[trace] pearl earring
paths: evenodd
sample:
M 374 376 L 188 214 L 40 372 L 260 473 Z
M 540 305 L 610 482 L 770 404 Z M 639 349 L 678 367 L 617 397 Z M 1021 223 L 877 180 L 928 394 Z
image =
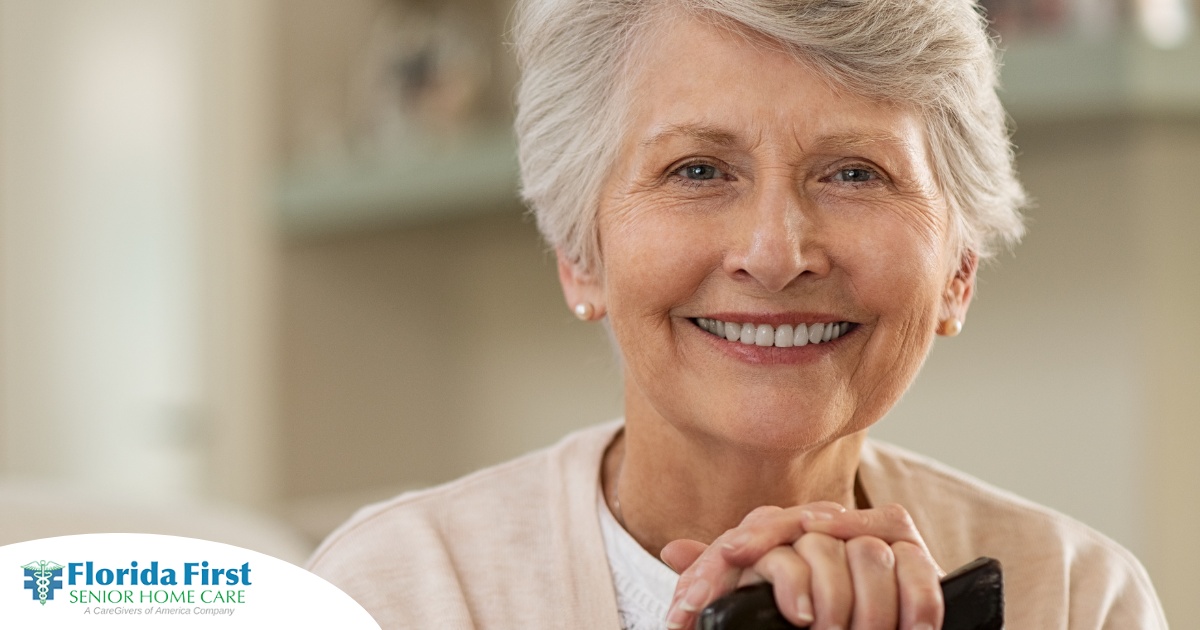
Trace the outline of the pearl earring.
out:
M 580 302 L 574 306 L 574 313 L 579 320 L 586 321 L 590 321 L 593 317 L 595 313 L 595 308 L 590 302 Z
M 957 318 L 952 318 L 947 320 L 942 321 L 938 332 L 942 335 L 948 337 L 953 337 L 958 335 L 961 331 L 963 326 L 962 321 Z

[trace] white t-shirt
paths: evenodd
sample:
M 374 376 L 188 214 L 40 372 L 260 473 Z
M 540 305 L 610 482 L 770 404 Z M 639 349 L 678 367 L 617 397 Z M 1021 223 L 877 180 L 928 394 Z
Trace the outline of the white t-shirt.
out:
M 672 570 L 645 550 L 617 521 L 605 501 L 602 490 L 598 495 L 598 511 L 602 534 L 615 588 L 619 618 L 622 630 L 665 630 L 667 613 L 679 576 Z

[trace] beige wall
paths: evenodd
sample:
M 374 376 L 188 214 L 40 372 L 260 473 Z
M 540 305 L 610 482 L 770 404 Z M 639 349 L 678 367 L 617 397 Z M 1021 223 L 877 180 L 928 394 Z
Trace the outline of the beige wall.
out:
M 1200 623 L 1200 581 L 1195 568 L 1200 565 L 1200 540 L 1196 535 L 1200 521 L 1200 331 L 1195 323 L 1200 307 L 1200 195 L 1195 175 L 1200 172 L 1200 122 L 1191 120 L 1184 124 L 1168 121 L 1147 125 L 1135 140 L 1132 179 L 1138 183 L 1136 202 L 1144 221 L 1137 232 L 1145 259 L 1139 314 L 1140 329 L 1148 342 L 1142 351 L 1145 404 L 1137 425 L 1143 434 L 1145 461 L 1143 493 L 1146 498 L 1145 558 L 1175 627 L 1189 627 Z
M 285 249 L 282 341 L 283 415 L 286 419 L 287 495 L 294 497 L 360 488 L 365 485 L 410 485 L 440 482 L 550 443 L 569 430 L 620 414 L 618 381 L 601 328 L 579 325 L 564 306 L 551 263 L 531 226 L 514 206 L 491 216 L 460 222 L 290 242 Z

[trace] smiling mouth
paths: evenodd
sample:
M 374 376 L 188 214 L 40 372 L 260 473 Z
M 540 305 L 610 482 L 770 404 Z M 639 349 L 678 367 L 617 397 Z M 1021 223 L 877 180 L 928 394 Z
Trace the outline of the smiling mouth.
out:
M 740 323 L 728 322 L 705 318 L 692 318 L 691 321 L 704 331 L 732 342 L 763 347 L 772 347 L 787 348 L 829 342 L 844 335 L 856 326 L 852 321 L 836 322 L 772 326 L 767 324 Z

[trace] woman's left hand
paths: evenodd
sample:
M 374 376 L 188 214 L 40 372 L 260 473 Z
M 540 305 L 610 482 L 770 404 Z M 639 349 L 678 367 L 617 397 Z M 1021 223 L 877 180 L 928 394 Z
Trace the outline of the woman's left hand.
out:
M 700 609 L 739 586 L 764 580 L 771 582 L 780 610 L 791 623 L 820 630 L 836 628 L 878 628 L 912 630 L 941 627 L 943 609 L 938 568 L 905 509 L 897 504 L 864 510 L 847 510 L 836 503 L 822 502 L 789 508 L 761 507 L 748 514 L 739 526 L 728 531 L 710 545 L 688 540 L 673 541 L 664 548 L 662 556 L 674 569 L 682 571 L 667 618 L 669 628 L 691 628 Z

